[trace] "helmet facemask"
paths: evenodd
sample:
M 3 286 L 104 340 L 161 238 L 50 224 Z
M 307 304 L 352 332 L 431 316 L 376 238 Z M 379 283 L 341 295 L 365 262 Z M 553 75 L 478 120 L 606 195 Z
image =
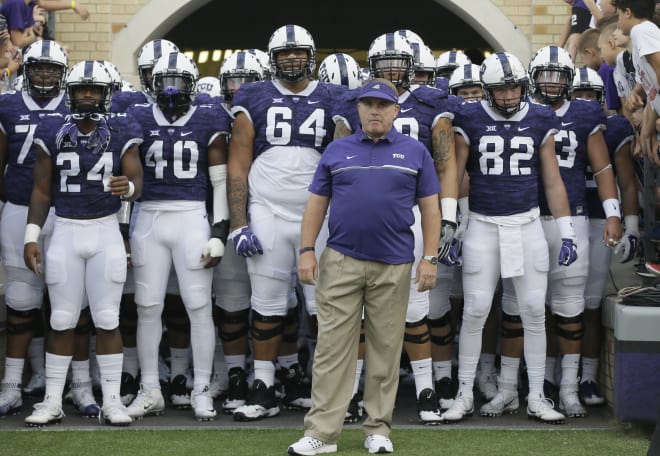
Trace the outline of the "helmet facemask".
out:
M 528 95 L 528 84 L 526 80 L 514 83 L 496 84 L 484 85 L 484 97 L 490 106 L 504 116 L 508 118 L 520 111 L 526 103 Z M 500 88 L 514 88 L 520 86 L 520 96 L 504 99 L 495 97 L 494 90 Z
M 60 64 L 51 62 L 34 60 L 24 63 L 25 81 L 24 86 L 31 96 L 35 98 L 53 98 L 59 95 L 63 86 L 66 71 L 64 66 Z
M 106 114 L 111 103 L 112 87 L 110 84 L 81 81 L 82 82 L 74 82 L 67 84 L 67 92 L 69 109 L 71 113 L 80 117 L 93 117 L 97 114 Z M 95 97 L 91 97 L 87 94 L 79 95 L 80 89 L 87 87 L 93 87 L 92 91 L 96 94 L 100 94 L 100 100 Z
M 549 104 L 553 104 L 568 98 L 572 76 L 571 72 L 567 69 L 553 68 L 535 68 L 532 73 L 532 78 L 534 86 L 534 96 Z
M 398 56 L 386 55 L 374 56 L 369 59 L 370 69 L 372 78 L 383 78 L 389 80 L 399 89 L 410 86 L 412 70 L 412 61 L 411 57 L 400 55 Z
M 271 66 L 273 67 L 275 76 L 279 79 L 282 79 L 291 82 L 298 82 L 303 80 L 312 78 L 312 69 L 313 67 L 311 53 L 307 48 L 288 48 L 272 51 Z M 296 57 L 291 55 L 291 51 L 299 51 L 301 50 L 305 51 L 306 57 Z M 288 57 L 280 60 L 279 56 L 282 52 L 288 53 Z
M 195 81 L 192 75 L 187 74 L 165 73 L 158 73 L 153 78 L 153 87 L 158 106 L 165 112 L 171 114 L 179 114 L 187 112 L 191 105 L 194 95 L 195 85 Z

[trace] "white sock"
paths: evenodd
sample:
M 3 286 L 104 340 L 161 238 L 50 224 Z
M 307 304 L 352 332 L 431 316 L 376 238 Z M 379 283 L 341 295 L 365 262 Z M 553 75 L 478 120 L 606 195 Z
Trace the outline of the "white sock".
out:
M 138 318 L 137 325 L 137 341 L 139 364 L 141 372 L 141 383 L 150 389 L 156 388 L 160 390 L 158 362 L 159 354 L 159 345 L 161 340 L 163 328 L 161 317 L 164 305 L 162 303 L 158 305 L 148 306 L 137 305 Z
M 227 370 L 229 371 L 234 368 L 239 368 L 245 371 L 246 363 L 246 355 L 225 355 L 225 361 L 227 365 Z
M 580 381 L 582 382 L 591 381 L 597 384 L 597 375 L 599 362 L 599 358 L 582 357 L 582 373 Z
M 448 378 L 451 379 L 452 375 L 452 360 L 446 360 L 444 361 L 434 361 L 432 362 L 434 377 L 436 381 L 438 381 L 444 378 Z
M 139 369 L 139 365 L 137 347 L 123 347 L 123 372 L 126 372 L 136 378 L 138 374 Z
M 91 382 L 90 371 L 90 363 L 88 358 L 87 360 L 77 361 L 71 361 L 72 379 L 72 383 L 78 384 L 81 383 Z
M 46 368 L 46 377 L 45 398 L 60 405 L 61 407 L 64 387 L 65 385 L 67 372 L 73 356 L 62 356 L 46 352 L 45 364 Z
M 120 396 L 121 372 L 122 372 L 123 354 L 118 352 L 117 354 L 97 355 L 97 358 L 100 372 L 102 392 L 103 392 L 103 404 L 110 402 L 119 400 Z
M 554 385 L 556 385 L 555 374 L 555 370 L 557 358 L 555 357 L 546 356 L 545 365 L 545 379 Z
M 215 329 L 212 317 L 212 308 L 210 304 L 209 305 L 194 309 L 187 309 L 191 327 L 191 334 L 192 360 L 194 376 L 194 391 L 199 392 L 209 385 L 213 366 L 213 357 L 215 349 Z
M 416 397 L 418 397 L 422 391 L 428 388 L 433 389 L 433 380 L 432 361 L 430 357 L 422 360 L 411 361 L 411 365 L 416 387 Z
M 170 378 L 173 379 L 179 375 L 185 375 L 187 371 L 190 366 L 189 348 L 174 348 L 170 347 Z
M 561 366 L 562 368 L 562 373 L 560 391 L 562 386 L 567 385 L 576 385 L 577 383 L 578 374 L 580 362 L 580 354 L 566 354 L 562 356 Z
M 520 358 L 514 357 L 501 356 L 500 381 L 504 383 L 508 383 L 516 385 L 518 384 L 518 373 L 520 361 Z
M 28 355 L 33 375 L 38 374 L 45 375 L 45 341 L 44 337 L 33 337 L 30 343 L 28 350 Z
M 274 385 L 275 369 L 273 362 L 269 361 L 258 360 L 254 359 L 254 379 L 263 381 L 266 386 L 270 387 Z
M 24 359 L 16 358 L 11 358 L 7 357 L 5 361 L 5 372 L 4 376 L 3 383 L 20 384 L 22 383 L 22 377 L 24 366 Z
M 277 357 L 279 365 L 284 368 L 288 369 L 297 364 L 299 364 L 299 360 L 297 352 L 293 354 L 285 355 L 281 355 Z
M 357 394 L 359 389 L 360 379 L 362 372 L 364 364 L 364 360 L 362 359 L 358 359 L 356 365 L 355 377 L 354 382 L 352 394 L 352 397 L 356 395 Z

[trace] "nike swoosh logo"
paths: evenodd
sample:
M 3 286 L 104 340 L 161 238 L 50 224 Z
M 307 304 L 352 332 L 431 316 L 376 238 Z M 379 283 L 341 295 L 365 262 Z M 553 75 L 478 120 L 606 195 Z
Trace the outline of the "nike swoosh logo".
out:
M 357 155 L 348 156 L 347 154 L 346 159 L 349 160 L 350 160 L 356 157 Z
M 564 127 L 569 126 L 573 124 L 573 122 L 561 122 L 562 126 Z
M 526 130 L 530 128 L 529 126 L 527 127 L 518 127 L 518 131 L 521 132 Z
M 320 101 L 307 101 L 307 103 L 311 105 L 314 104 L 320 103 Z
M 405 113 L 413 109 L 414 108 L 409 108 L 405 109 L 401 109 L 401 113 Z
M 193 131 L 188 131 L 190 132 L 181 132 L 181 136 L 187 136 L 193 133 L 191 132 Z

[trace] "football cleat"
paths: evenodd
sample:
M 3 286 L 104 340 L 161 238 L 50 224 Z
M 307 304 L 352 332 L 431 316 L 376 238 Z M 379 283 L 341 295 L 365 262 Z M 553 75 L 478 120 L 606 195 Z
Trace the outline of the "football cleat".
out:
M 121 401 L 125 406 L 129 405 L 133 401 L 137 395 L 139 388 L 138 384 L 137 379 L 127 372 L 122 372 L 121 379 L 120 393 Z
M 418 417 L 420 422 L 423 424 L 438 424 L 442 422 L 441 414 L 438 408 L 438 401 L 435 392 L 430 388 L 426 388 L 420 392 L 417 402 Z
M 187 409 L 191 407 L 191 398 L 190 393 L 187 387 L 187 379 L 185 375 L 177 375 L 170 381 L 169 388 L 169 395 L 172 406 L 178 409 Z
M 143 418 L 145 416 L 153 415 L 157 416 L 165 413 L 165 405 L 161 390 L 158 387 L 154 388 L 150 388 L 143 384 L 142 383 L 140 389 L 134 401 L 127 407 L 128 415 L 135 419 Z
M 568 417 L 575 418 L 583 417 L 587 414 L 586 410 L 579 400 L 577 385 L 572 384 L 570 385 L 562 385 L 559 394 L 559 410 Z
M 214 372 L 211 377 L 210 390 L 211 395 L 215 400 L 228 390 L 228 377 L 226 373 Z
M 477 385 L 480 392 L 481 398 L 485 401 L 490 401 L 494 398 L 498 391 L 497 384 L 495 375 L 486 374 L 479 377 Z
M 127 426 L 131 424 L 133 420 L 128 414 L 126 407 L 121 402 L 120 398 L 113 397 L 113 399 L 104 404 L 99 415 L 99 421 L 102 423 L 109 424 L 113 426 Z
M 284 396 L 282 399 L 282 403 L 285 408 L 295 410 L 309 410 L 312 406 L 310 385 L 303 381 L 303 374 L 298 364 L 295 364 L 287 369 L 285 368 L 281 369 L 281 379 L 284 390 Z
M 352 397 L 343 422 L 347 424 L 359 422 L 362 418 L 364 414 L 364 403 L 362 399 L 362 395 L 358 392 Z
M 20 412 L 22 406 L 21 387 L 19 383 L 2 383 L 0 386 L 1 389 L 0 394 L 0 416 L 13 415 Z
M 194 410 L 195 418 L 199 421 L 213 421 L 217 413 L 213 405 L 213 399 L 211 395 L 209 385 L 206 385 L 201 392 L 193 391 L 191 395 L 191 405 Z
M 473 415 L 474 411 L 474 401 L 473 397 L 467 397 L 459 393 L 455 399 L 451 407 L 441 415 L 443 422 L 448 423 L 453 423 L 461 421 L 465 416 L 469 417 Z
M 302 456 L 313 456 L 320 454 L 337 453 L 337 444 L 330 444 L 308 436 L 305 436 L 288 447 L 288 454 Z
M 276 401 L 274 387 L 266 387 L 265 383 L 257 378 L 254 382 L 245 404 L 235 409 L 233 413 L 234 420 L 239 421 L 252 421 L 267 417 L 273 417 L 279 415 L 280 409 Z
M 534 419 L 549 424 L 563 424 L 565 419 L 564 415 L 554 409 L 554 405 L 552 401 L 540 395 L 533 399 L 530 394 L 527 403 L 527 414 L 529 419 Z
M 25 418 L 26 425 L 32 427 L 39 427 L 47 425 L 60 423 L 63 417 L 65 416 L 59 403 L 55 401 L 48 395 L 43 402 L 33 405 L 34 410 L 32 414 Z
M 482 406 L 480 410 L 480 415 L 486 417 L 496 417 L 500 416 L 504 413 L 518 413 L 519 403 L 518 394 L 516 385 L 503 383 L 500 383 L 500 387 L 494 398 L 490 401 Z
M 244 370 L 238 367 L 235 367 L 229 370 L 229 382 L 227 394 L 222 406 L 223 413 L 232 414 L 235 409 L 245 404 L 248 394 L 248 384 L 246 379 L 246 375 Z
M 37 397 L 42 397 L 45 393 L 45 373 L 43 372 L 33 373 L 28 384 L 23 388 L 23 392 L 26 396 Z
M 591 381 L 586 381 L 579 384 L 579 396 L 581 400 L 585 405 L 590 406 L 596 406 L 605 404 L 605 399 L 601 393 L 599 387 L 595 382 Z
M 72 383 L 70 390 L 72 402 L 78 411 L 86 418 L 96 418 L 99 416 L 100 408 L 95 399 L 92 388 L 92 384 L 91 380 L 86 382 L 76 383 Z
M 438 399 L 438 403 L 441 411 L 444 411 L 450 408 L 454 401 L 455 394 L 454 389 L 452 383 L 452 379 L 448 377 L 443 377 L 443 378 L 435 382 L 435 388 L 436 396 Z

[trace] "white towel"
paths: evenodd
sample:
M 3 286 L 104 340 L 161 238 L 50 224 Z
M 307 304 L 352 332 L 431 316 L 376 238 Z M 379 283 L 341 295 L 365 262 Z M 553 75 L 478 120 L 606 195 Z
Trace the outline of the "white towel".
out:
M 501 278 L 508 278 L 524 275 L 524 251 L 522 239 L 522 231 L 521 226 L 517 225 L 498 225 L 500 256 Z

